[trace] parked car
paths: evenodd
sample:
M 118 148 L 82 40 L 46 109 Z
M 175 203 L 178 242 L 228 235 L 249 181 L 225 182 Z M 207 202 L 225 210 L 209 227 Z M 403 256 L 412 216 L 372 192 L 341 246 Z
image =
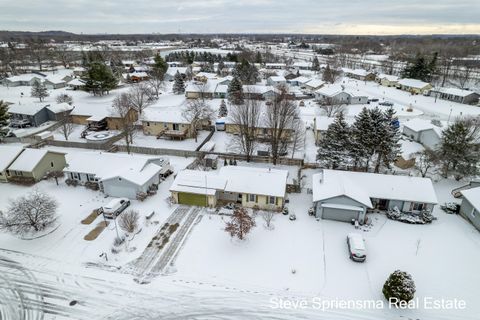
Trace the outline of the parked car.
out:
M 113 219 L 117 217 L 120 214 L 130 205 L 130 201 L 128 199 L 124 198 L 114 198 L 116 199 L 112 199 L 109 203 L 102 207 L 102 211 L 104 215 L 105 218 L 109 219 Z
M 381 106 L 390 106 L 390 107 L 394 105 L 394 103 L 389 101 L 385 101 L 377 103 Z
M 377 98 L 370 98 L 369 100 L 368 98 L 368 103 L 373 102 L 377 102 L 380 100 Z
M 365 241 L 362 235 L 357 233 L 351 233 L 347 235 L 347 243 L 349 251 L 350 259 L 357 262 L 363 262 L 366 260 L 366 256 L 367 252 L 366 250 Z

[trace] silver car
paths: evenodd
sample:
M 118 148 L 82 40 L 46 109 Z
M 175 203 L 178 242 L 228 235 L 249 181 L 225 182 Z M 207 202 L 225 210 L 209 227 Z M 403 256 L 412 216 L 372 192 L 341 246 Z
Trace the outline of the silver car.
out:
M 357 233 L 351 233 L 347 235 L 347 242 L 349 251 L 350 259 L 357 262 L 363 262 L 366 260 L 366 256 L 367 252 L 366 250 L 365 241 L 362 235 Z

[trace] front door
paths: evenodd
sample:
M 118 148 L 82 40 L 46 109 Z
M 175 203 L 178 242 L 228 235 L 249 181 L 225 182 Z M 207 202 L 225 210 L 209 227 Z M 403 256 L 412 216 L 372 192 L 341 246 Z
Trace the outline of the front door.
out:
M 388 200 L 384 199 L 380 199 L 378 205 L 378 209 L 384 211 L 388 209 Z
M 179 124 L 173 124 L 173 130 L 177 131 L 181 130 L 179 128 Z

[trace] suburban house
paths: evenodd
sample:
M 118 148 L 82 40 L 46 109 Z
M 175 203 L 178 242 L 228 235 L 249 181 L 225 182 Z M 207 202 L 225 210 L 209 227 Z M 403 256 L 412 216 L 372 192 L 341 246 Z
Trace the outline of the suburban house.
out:
M 320 88 L 325 85 L 325 82 L 319 79 L 313 79 L 307 82 L 303 85 L 300 87 L 304 88 L 311 93 L 313 93 Z
M 191 138 L 193 135 L 192 124 L 182 116 L 182 111 L 180 107 L 169 107 L 167 108 L 162 108 L 157 110 L 154 108 L 148 108 L 144 110 L 141 117 L 143 132 L 146 135 L 153 135 L 159 137 L 164 137 L 172 139 L 180 139 Z
M 343 72 L 346 77 L 363 81 L 374 81 L 376 77 L 375 73 L 366 71 L 367 70 L 361 69 L 355 69 L 343 68 Z
M 4 79 L 4 85 L 11 87 L 22 86 L 31 86 L 33 85 L 35 81 L 37 81 L 41 82 L 44 77 L 37 74 L 22 74 L 20 75 L 14 76 Z
M 164 80 L 167 81 L 173 81 L 175 76 L 177 72 L 184 78 L 186 77 L 187 67 L 176 67 L 170 66 L 167 70 L 164 76 Z
M 265 66 L 266 69 L 284 69 L 286 68 L 286 64 L 284 63 L 266 63 Z
M 74 67 L 73 70 L 73 74 L 78 77 L 83 76 L 85 73 L 86 75 L 87 69 L 83 67 Z
M 35 182 L 40 180 L 49 172 L 61 171 L 66 167 L 65 153 L 51 151 L 40 149 L 27 149 L 20 153 L 20 154 L 7 169 L 7 180 L 12 181 L 24 181 Z
M 206 82 L 209 80 L 217 79 L 218 77 L 219 76 L 215 73 L 203 72 L 198 72 L 194 77 L 194 79 L 195 81 Z
M 396 86 L 398 88 L 402 90 L 407 91 L 413 94 L 423 94 L 423 93 L 428 91 L 428 90 L 432 89 L 432 85 L 423 81 L 415 79 L 401 79 Z
M 472 91 L 455 88 L 445 88 L 437 88 L 430 90 L 429 95 L 438 98 L 464 104 L 478 104 L 480 95 L 477 93 Z
M 267 85 L 272 86 L 279 86 L 284 85 L 288 82 L 287 81 L 284 76 L 270 76 L 267 80 Z
M 442 129 L 440 127 L 436 126 L 429 121 L 417 118 L 405 122 L 403 125 L 402 133 L 406 136 L 423 145 L 431 149 L 436 149 L 437 145 L 441 142 L 442 133 Z
M 24 148 L 20 146 L 0 145 L 0 182 L 6 182 L 8 181 L 7 176 L 7 169 L 18 157 L 22 152 Z
M 49 119 L 54 121 L 58 121 L 63 119 L 64 117 L 69 115 L 70 113 L 74 108 L 75 107 L 67 103 L 63 102 L 64 103 L 59 103 L 51 105 L 47 105 L 46 108 Z
M 466 190 L 462 190 L 461 193 L 463 197 L 460 209 L 460 214 L 469 221 L 470 221 L 475 228 L 480 231 L 480 186 L 475 188 L 468 189 Z
M 57 89 L 61 88 L 66 87 L 68 82 L 72 80 L 73 79 L 69 76 L 61 75 L 53 75 L 45 77 L 43 84 L 48 88 L 46 89 Z
M 277 92 L 276 88 L 272 86 L 256 85 L 243 85 L 243 91 L 244 97 L 245 99 L 260 100 L 265 100 L 272 99 L 276 96 Z
M 149 76 L 147 72 L 136 72 L 128 74 L 128 77 L 131 82 L 136 83 L 149 79 Z
M 301 70 L 311 70 L 312 68 L 312 62 L 298 61 L 293 63 L 293 67 L 298 69 Z
M 85 85 L 85 82 L 78 78 L 75 78 L 67 83 L 68 88 L 72 89 L 73 90 L 78 90 L 82 89 Z
M 328 104 L 366 104 L 368 101 L 368 96 L 349 90 L 345 90 L 345 87 L 337 84 L 329 84 L 331 85 L 326 85 L 315 91 L 315 98 L 318 102 Z
M 100 191 L 109 196 L 116 197 L 126 197 L 130 199 L 136 199 L 139 193 L 147 193 L 151 190 L 154 190 L 159 183 L 161 176 L 172 170 L 167 159 L 157 157 L 153 157 L 134 155 L 129 155 L 97 152 L 85 152 L 72 155 L 67 154 L 67 167 L 63 170 L 66 174 L 68 179 L 75 181 L 83 185 L 87 184 L 96 185 Z
M 75 108 L 71 111 L 70 116 L 72 123 L 83 125 L 91 126 L 95 126 L 99 123 L 104 122 L 107 124 L 107 128 L 111 130 L 117 130 L 121 128 L 123 119 L 110 107 L 101 106 L 94 104 L 81 104 L 75 106 Z M 132 108 L 128 111 L 127 117 L 133 122 L 138 121 L 138 112 Z
M 383 74 L 381 74 L 376 77 L 377 82 L 384 86 L 390 87 L 394 87 L 397 86 L 399 79 L 399 77 L 391 75 Z
M 208 99 L 217 98 L 226 98 L 228 88 L 228 84 L 231 82 L 231 77 L 226 77 L 217 79 L 209 80 L 205 82 L 198 81 L 189 83 L 185 90 L 185 96 L 189 99 L 193 99 L 204 98 Z
M 314 174 L 312 178 L 312 194 L 316 218 L 348 222 L 357 221 L 365 224 L 367 210 L 372 209 L 383 211 L 397 207 L 401 211 L 419 212 L 424 211 L 432 211 L 437 199 L 431 180 L 426 178 L 378 174 L 372 173 L 331 170 L 324 169 L 321 173 Z
M 285 200 L 288 171 L 266 168 L 247 167 L 237 166 L 224 166 L 217 173 L 212 171 L 202 171 L 186 170 L 180 171 L 170 189 L 173 198 L 176 203 L 183 204 L 214 207 L 221 203 L 238 203 L 245 207 L 262 209 L 267 210 L 281 210 L 284 204 Z
M 289 85 L 294 86 L 302 87 L 308 82 L 312 80 L 311 78 L 308 78 L 304 76 L 299 76 L 292 79 L 290 79 L 287 81 Z
M 48 113 L 46 109 L 46 105 L 42 103 L 29 103 L 25 104 L 13 104 L 8 107 L 8 113 L 10 114 L 11 122 L 11 126 L 17 126 L 22 127 L 26 125 L 33 126 L 37 127 L 46 122 L 50 120 Z

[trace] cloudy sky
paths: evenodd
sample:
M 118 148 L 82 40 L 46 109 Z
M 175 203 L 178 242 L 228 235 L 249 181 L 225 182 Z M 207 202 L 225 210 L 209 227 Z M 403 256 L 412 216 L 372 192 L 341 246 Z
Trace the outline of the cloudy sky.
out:
M 458 34 L 473 33 L 480 34 L 480 0 L 382 0 L 199 0 L 0 0 L 0 30 L 40 31 L 45 30 L 61 30 L 79 33 L 254 33 L 312 33 L 335 34 L 422 34 L 443 33 Z

